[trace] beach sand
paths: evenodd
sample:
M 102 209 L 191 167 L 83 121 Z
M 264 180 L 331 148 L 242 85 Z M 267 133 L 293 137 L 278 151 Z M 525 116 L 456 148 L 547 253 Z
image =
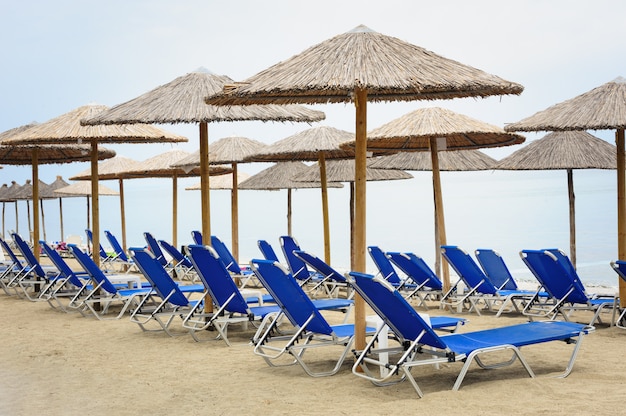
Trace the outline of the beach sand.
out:
M 599 324 L 596 331 L 585 337 L 573 372 L 565 379 L 548 377 L 564 370 L 572 347 L 561 342 L 528 347 L 522 350 L 538 377 L 531 380 L 518 363 L 510 367 L 487 371 L 473 365 L 460 390 L 455 392 L 451 388 L 461 367 L 459 363 L 444 365 L 438 370 L 431 367 L 418 368 L 415 375 L 426 397 L 419 399 L 408 381 L 388 387 L 378 387 L 353 375 L 350 370 L 352 361 L 350 357 L 337 375 L 319 378 L 308 377 L 298 365 L 271 369 L 247 344 L 252 333 L 235 327 L 228 332 L 233 346 L 214 340 L 198 343 L 181 329 L 180 336 L 172 338 L 161 332 L 143 332 L 125 316 L 121 320 L 103 321 L 53 310 L 46 302 L 35 303 L 0 294 L 0 314 L 2 318 L 0 350 L 0 415 L 133 415 L 140 414 L 163 415 L 179 414 L 194 415 L 250 414 L 278 415 L 305 414 L 386 415 L 411 414 L 520 415 L 623 414 L 626 382 L 626 330 Z M 470 320 L 460 331 L 469 331 L 526 321 L 521 315 L 509 314 L 496 319 L 493 315 L 459 314 Z M 314 353 L 321 363 L 329 363 L 339 350 L 318 349 Z M 329 320 L 341 320 L 340 314 L 328 312 Z M 582 321 L 591 318 L 586 312 L 574 316 Z M 430 309 L 431 314 L 440 314 L 439 309 Z

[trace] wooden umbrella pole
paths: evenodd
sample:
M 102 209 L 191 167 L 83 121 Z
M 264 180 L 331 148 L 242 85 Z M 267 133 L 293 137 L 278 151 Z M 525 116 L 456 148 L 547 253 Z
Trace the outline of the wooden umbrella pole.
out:
M 366 141 L 367 123 L 367 90 L 360 88 L 356 88 L 354 99 L 356 109 L 355 160 L 355 218 L 354 253 L 354 270 L 358 272 L 366 272 L 366 260 L 365 256 L 366 244 L 366 157 L 367 145 Z M 355 349 L 362 350 L 365 346 L 365 302 L 360 296 L 355 295 L 354 303 L 355 323 Z
M 326 171 L 325 154 L 321 150 L 318 155 L 318 159 L 320 172 L 321 190 L 323 221 L 324 245 L 325 262 L 331 265 L 330 238 L 329 217 L 328 202 L 327 179 Z
M 287 192 L 287 235 L 292 236 L 292 189 L 288 187 Z
M 41 228 L 43 235 L 43 240 L 46 241 L 47 241 L 46 231 L 45 224 L 45 213 L 43 203 L 43 199 L 40 199 L 39 202 L 41 214 Z
M 206 122 L 201 122 L 199 127 L 200 145 L 200 166 L 201 188 L 202 230 L 203 243 L 209 245 L 211 241 L 210 212 L 210 194 L 209 171 L 209 159 L 208 126 Z M 213 312 L 213 303 L 211 297 L 207 294 L 204 298 L 204 310 L 207 314 Z
M 39 259 L 39 235 L 40 237 L 39 228 L 39 180 L 38 176 L 39 154 L 39 149 L 35 147 L 32 151 L 32 168 L 33 182 L 32 187 L 33 209 L 33 220 L 34 224 L 33 233 L 33 251 L 35 256 L 38 261 Z
M 119 179 L 119 185 L 120 207 L 121 221 L 122 243 L 122 247 L 125 254 L 127 251 L 126 230 L 125 209 L 124 192 L 123 179 Z
M 6 238 L 5 233 L 5 216 L 6 202 L 3 202 L 2 205 L 2 238 L 4 239 Z
M 439 161 L 438 157 L 437 140 L 436 138 L 431 138 L 430 141 L 431 159 L 433 179 L 434 202 L 435 206 L 435 212 L 437 216 L 437 226 L 439 233 L 439 246 L 447 244 L 446 238 L 443 203 L 440 176 Z M 449 270 L 447 262 L 442 257 L 441 261 L 443 286 L 444 293 L 450 289 L 450 281 Z M 441 256 L 440 250 L 438 255 Z
M 626 173 L 626 163 L 625 146 L 624 129 L 618 129 L 616 133 L 617 159 L 617 198 L 618 204 L 617 208 L 618 220 L 618 259 L 626 259 Z M 618 278 L 619 289 L 620 307 L 626 307 L 626 283 L 623 279 Z
M 62 198 L 59 198 L 60 226 L 60 230 L 61 234 L 60 241 L 65 241 L 64 232 L 63 217 Z
M 86 197 L 87 217 L 87 228 L 90 228 L 91 226 L 91 216 L 90 201 L 90 197 L 88 194 Z M 91 251 L 91 247 L 92 243 L 88 237 L 87 242 L 87 246 L 90 251 Z
M 32 229 L 31 216 L 30 201 L 28 200 L 26 200 L 27 208 L 27 216 L 28 232 L 28 236 L 27 240 L 30 241 L 31 241 L 32 235 Z
M 177 216 L 178 218 L 177 209 L 177 175 L 174 174 L 172 178 L 173 182 L 172 191 L 173 192 L 172 197 L 172 210 L 173 214 L 172 221 L 172 243 L 174 247 L 177 247 Z
M 231 200 L 231 233 L 232 247 L 233 255 L 236 261 L 239 262 L 239 242 L 238 219 L 238 181 L 237 177 L 238 171 L 238 163 L 232 163 L 232 177 Z
M 15 232 L 19 234 L 19 230 L 18 223 L 19 225 L 18 216 L 18 204 L 16 199 L 15 204 Z
M 350 207 L 350 270 L 355 270 L 354 257 L 355 259 L 354 248 L 354 236 L 355 230 L 354 223 L 355 191 L 354 182 L 350 182 L 350 199 L 349 203 Z
M 91 167 L 92 177 L 91 181 L 92 209 L 92 223 L 93 245 L 92 256 L 94 261 L 99 268 L 100 265 L 100 257 L 99 253 L 100 243 L 99 206 L 98 183 L 99 183 L 98 172 L 98 144 L 97 139 L 92 139 L 91 144 Z
M 575 197 L 573 179 L 573 169 L 567 169 L 568 194 L 569 204 L 569 217 L 570 239 L 570 258 L 575 269 L 576 267 L 576 238 L 575 215 Z

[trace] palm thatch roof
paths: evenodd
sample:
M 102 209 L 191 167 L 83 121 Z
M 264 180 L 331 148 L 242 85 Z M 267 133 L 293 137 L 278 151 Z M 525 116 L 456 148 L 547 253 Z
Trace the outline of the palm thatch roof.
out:
M 98 164 L 98 180 L 122 179 L 127 178 L 127 172 L 135 170 L 139 168 L 140 162 L 132 159 L 120 156 L 114 157 Z M 89 168 L 69 178 L 71 180 L 91 180 L 92 177 L 91 172 L 91 168 Z
M 201 68 L 196 71 L 177 78 L 129 101 L 120 104 L 101 114 L 84 117 L 84 125 L 131 123 L 192 123 L 251 120 L 272 121 L 298 121 L 311 122 L 323 120 L 325 116 L 323 112 L 312 110 L 302 106 L 286 106 L 223 107 L 209 106 L 204 101 L 206 97 L 222 91 L 224 85 L 234 83 L 232 79 L 224 75 L 217 75 Z
M 302 175 L 309 168 L 303 162 L 295 161 L 280 162 L 258 173 L 239 184 L 239 189 L 246 190 L 275 190 L 286 189 L 309 188 L 318 188 L 322 185 L 318 182 L 302 182 L 294 179 Z M 327 187 L 340 188 L 344 186 L 339 183 L 328 183 Z
M 326 163 L 326 173 L 328 181 L 337 182 L 355 182 L 355 164 L 353 160 L 331 160 Z M 367 181 L 383 181 L 390 180 L 409 179 L 414 176 L 401 170 L 379 169 L 371 167 L 375 159 L 368 159 L 368 164 L 366 172 L 366 177 Z M 308 166 L 306 171 L 293 179 L 297 181 L 310 182 L 316 182 L 320 180 L 320 173 L 318 165 Z
M 11 165 L 28 165 L 32 164 L 32 160 L 33 150 L 38 149 L 38 164 L 61 164 L 82 161 L 89 161 L 91 158 L 91 147 L 88 145 L 75 145 L 66 144 L 62 145 L 46 144 L 10 145 L 0 145 L 0 163 Z M 98 160 L 102 160 L 114 157 L 116 153 L 112 150 L 100 147 L 98 149 Z
M 275 103 L 279 104 L 308 103 L 349 102 L 353 100 L 352 93 L 358 88 L 368 90 L 368 101 L 402 101 L 432 99 L 447 99 L 459 97 L 511 94 L 521 94 L 523 86 L 513 83 L 450 59 L 445 58 L 425 49 L 393 37 L 380 34 L 362 25 L 350 31 L 320 43 L 241 82 L 227 86 L 223 93 L 208 98 L 207 102 L 211 104 L 230 105 Z
M 0 202 L 6 202 L 13 201 L 13 199 L 7 199 L 9 194 L 9 188 L 7 184 L 5 182 L 0 188 Z
M 62 144 L 66 143 L 73 144 L 89 143 L 93 140 L 110 143 L 144 143 L 167 142 L 186 142 L 187 138 L 174 134 L 147 124 L 107 126 L 84 126 L 80 124 L 80 119 L 92 117 L 107 109 L 104 105 L 89 104 L 78 108 L 43 123 L 38 124 L 13 135 L 3 140 L 3 144 Z
M 181 159 L 188 157 L 190 153 L 179 149 L 172 149 L 138 163 L 135 167 L 123 173 L 125 178 L 170 177 L 176 176 L 179 177 L 191 177 L 200 175 L 200 168 L 198 167 L 190 170 L 181 168 L 176 165 Z M 222 175 L 232 172 L 232 168 L 225 165 L 213 165 L 209 167 L 209 175 Z
M 74 196 L 91 196 L 91 183 L 86 181 L 79 181 L 74 183 L 63 188 L 60 188 L 54 191 L 57 197 Z M 116 196 L 120 194 L 118 192 L 101 184 L 98 184 L 98 195 L 103 196 Z
M 61 197 L 53 192 L 56 190 L 70 185 L 65 181 L 63 179 L 61 175 L 57 175 L 55 180 L 46 187 L 43 191 L 40 188 L 40 194 L 42 199 L 56 198 Z
M 215 190 L 232 190 L 233 186 L 232 173 L 228 174 L 222 175 L 210 179 L 210 189 Z M 251 177 L 251 175 L 245 172 L 237 171 L 237 180 L 238 186 L 244 181 Z M 191 186 L 185 188 L 185 190 L 200 190 L 202 184 L 198 183 Z
M 20 185 L 15 181 L 11 181 L 11 185 L 8 188 L 5 195 L 4 194 L 5 201 L 16 201 L 18 198 L 20 188 L 21 190 L 21 185 Z
M 16 195 L 18 200 L 33 200 L 33 187 L 32 182 L 29 178 Z M 52 196 L 49 188 L 49 185 L 39 179 L 39 199 L 45 199 L 56 198 L 56 196 Z
M 504 170 L 545 170 L 568 169 L 616 169 L 617 165 L 616 158 L 616 146 L 611 144 L 584 131 L 561 131 L 550 133 L 542 138 L 532 142 L 498 162 L 493 168 Z
M 506 132 L 501 128 L 443 108 L 432 107 L 415 110 L 370 131 L 367 135 L 367 145 L 368 151 L 393 150 L 404 150 L 413 151 L 428 150 L 430 146 L 430 140 L 436 138 L 445 138 L 446 149 L 469 149 L 504 146 L 522 143 L 525 140 L 523 136 Z M 353 148 L 355 144 L 354 139 L 341 145 L 345 148 L 348 147 Z
M 495 159 L 478 150 L 461 150 L 457 151 L 444 151 L 438 152 L 439 168 L 440 171 L 476 171 L 492 169 L 497 162 Z M 432 159 L 430 154 L 426 152 L 403 152 L 392 155 L 379 157 L 373 160 L 369 166 L 372 168 L 383 169 L 397 169 L 417 171 L 432 171 Z
M 626 129 L 626 79 L 620 76 L 614 80 L 575 97 L 554 105 L 529 117 L 523 119 L 515 123 L 505 125 L 505 131 L 548 131 L 589 130 Z
M 257 153 L 269 146 L 256 140 L 243 137 L 232 136 L 220 139 L 211 144 L 209 156 L 209 164 L 238 163 L 245 162 L 248 157 Z M 197 150 L 174 165 L 184 168 L 192 168 L 200 166 L 200 152 Z

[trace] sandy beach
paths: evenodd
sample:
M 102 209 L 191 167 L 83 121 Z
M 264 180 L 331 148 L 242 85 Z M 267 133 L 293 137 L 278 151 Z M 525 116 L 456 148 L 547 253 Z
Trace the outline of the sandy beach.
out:
M 626 384 L 626 330 L 599 324 L 596 331 L 585 337 L 572 374 L 564 379 L 549 377 L 564 370 L 572 348 L 562 343 L 550 343 L 523 349 L 526 358 L 538 377 L 531 380 L 518 363 L 508 368 L 486 371 L 473 365 L 460 390 L 455 392 L 451 388 L 461 367 L 458 363 L 443 366 L 439 369 L 427 367 L 419 368 L 416 377 L 426 397 L 420 399 L 408 382 L 388 387 L 378 387 L 353 375 L 350 370 L 353 361 L 350 357 L 336 376 L 316 378 L 308 377 L 298 365 L 271 369 L 260 357 L 254 355 L 248 342 L 253 329 L 232 328 L 228 335 L 234 345 L 229 347 L 222 341 L 208 339 L 215 334 L 207 332 L 207 341 L 198 343 L 180 327 L 174 339 L 161 332 L 143 332 L 125 316 L 119 320 L 101 321 L 75 313 L 68 314 L 54 310 L 45 302 L 31 302 L 1 293 L 0 298 L 0 313 L 3 317 L 0 353 L 3 358 L 0 373 L 0 415 L 64 414 L 124 415 L 145 414 L 163 415 L 174 414 L 212 415 L 231 414 L 414 414 L 418 409 L 434 414 L 460 413 L 465 414 L 618 414 L 623 404 L 623 389 Z M 499 318 L 487 313 L 482 315 L 460 313 L 470 321 L 459 331 L 470 331 L 526 321 L 522 315 L 509 313 Z M 321 364 L 328 365 L 340 350 L 318 349 L 314 353 Z M 338 323 L 344 317 L 339 312 L 325 312 L 329 321 Z M 590 313 L 580 312 L 572 318 L 584 322 L 591 318 Z M 428 312 L 434 316 L 443 312 L 432 307 Z

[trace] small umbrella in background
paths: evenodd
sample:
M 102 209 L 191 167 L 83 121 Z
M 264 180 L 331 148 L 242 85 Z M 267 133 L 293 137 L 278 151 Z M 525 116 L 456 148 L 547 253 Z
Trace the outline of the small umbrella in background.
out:
M 305 172 L 308 168 L 303 162 L 293 161 L 289 162 L 279 162 L 272 166 L 252 176 L 248 179 L 240 184 L 239 189 L 244 190 L 270 190 L 268 191 L 287 189 L 287 234 L 292 236 L 292 189 L 307 188 L 317 188 L 321 186 L 320 182 L 315 183 L 309 182 L 302 182 L 292 179 L 298 177 Z M 330 183 L 326 185 L 335 188 L 341 188 L 343 185 L 339 183 Z
M 182 159 L 189 156 L 189 152 L 178 149 L 173 149 L 140 162 L 130 170 L 123 173 L 127 178 L 172 178 L 172 244 L 177 247 L 177 242 L 178 190 L 177 181 L 179 177 L 185 177 L 200 176 L 200 168 L 188 170 L 175 165 Z M 220 175 L 229 173 L 232 171 L 229 166 L 221 165 L 209 166 L 209 175 Z
M 475 171 L 492 169 L 497 161 L 484 153 L 477 150 L 459 150 L 457 151 L 440 151 L 437 156 L 439 171 Z M 382 156 L 373 161 L 370 166 L 374 168 L 387 169 L 397 169 L 413 171 L 433 171 L 432 155 L 425 152 L 402 152 L 388 156 Z M 440 240 L 438 222 L 438 215 L 435 211 L 435 265 L 434 270 L 437 275 L 441 277 L 441 263 Z
M 511 131 L 562 131 L 599 130 L 616 129 L 616 161 L 617 171 L 618 255 L 619 259 L 626 259 L 626 147 L 624 130 L 626 129 L 626 78 L 619 77 L 614 80 L 573 98 L 552 106 L 520 121 L 506 125 L 504 130 Z M 618 278 L 620 304 L 622 308 L 626 307 L 626 282 Z
M 43 123 L 36 125 L 3 140 L 5 144 L 14 145 L 71 144 L 89 143 L 91 147 L 90 153 L 91 157 L 91 169 L 94 174 L 91 180 L 93 199 L 93 223 L 91 228 L 93 232 L 93 242 L 96 246 L 100 243 L 99 234 L 100 230 L 99 217 L 98 184 L 98 146 L 99 142 L 116 143 L 147 143 L 170 142 L 183 142 L 188 141 L 185 137 L 173 134 L 149 125 L 94 126 L 83 126 L 79 123 L 85 118 L 91 118 L 108 108 L 105 106 L 92 104 L 77 108 L 69 112 Z M 100 258 L 96 251 L 93 256 L 95 264 L 100 265 Z M 33 156 L 33 168 L 37 165 Z M 35 245 L 39 244 L 35 235 Z M 34 190 L 36 195 L 38 190 Z
M 11 201 L 15 203 L 15 232 L 19 234 L 19 222 L 18 213 L 17 196 L 21 187 L 16 181 L 11 181 L 11 184 L 8 188 L 6 193 L 4 197 L 8 203 Z
M 29 230 L 28 239 L 32 244 L 32 231 L 31 222 L 30 201 L 32 200 L 33 205 L 39 204 L 41 217 L 41 226 L 44 240 L 46 240 L 45 221 L 45 217 L 43 203 L 43 199 L 47 199 L 49 194 L 49 185 L 39 179 L 39 200 L 37 201 L 33 199 L 33 187 L 31 180 L 27 180 L 20 190 L 18 199 L 26 201 L 27 207 L 27 211 Z
M 84 181 L 79 181 L 72 184 L 54 191 L 55 194 L 61 197 L 74 196 L 85 196 L 87 204 L 87 224 L 86 228 L 90 230 L 90 219 L 91 215 L 90 208 L 90 197 L 93 202 L 92 191 L 91 183 Z M 107 196 L 118 196 L 119 193 L 101 184 L 98 184 L 98 195 Z M 99 242 L 94 241 L 93 243 L 96 248 L 99 244 Z
M 137 168 L 139 162 L 132 159 L 120 156 L 116 156 L 98 164 L 98 180 L 118 180 L 120 201 L 120 206 L 122 241 L 122 247 L 125 253 L 127 251 L 126 230 L 125 210 L 124 187 L 124 179 L 129 177 L 124 173 Z M 87 169 L 70 178 L 70 180 L 92 180 L 91 169 Z
M 209 155 L 209 164 L 230 164 L 233 172 L 229 177 L 232 181 L 230 187 L 221 189 L 231 189 L 231 247 L 234 258 L 239 262 L 239 236 L 238 203 L 238 181 L 234 180 L 235 176 L 239 181 L 238 166 L 239 163 L 244 163 L 249 156 L 257 153 L 268 146 L 258 141 L 243 137 L 232 136 L 223 138 L 214 142 L 211 146 L 211 151 Z M 187 169 L 200 166 L 200 153 L 199 151 L 183 159 L 176 165 Z M 210 189 L 218 189 L 213 184 L 214 179 L 210 180 Z
M 369 132 L 367 136 L 367 149 L 374 151 L 423 151 L 430 150 L 432 167 L 434 200 L 437 228 L 436 235 L 439 239 L 436 246 L 447 245 L 446 236 L 442 193 L 441 188 L 439 158 L 439 150 L 457 150 L 504 146 L 522 143 L 525 140 L 523 136 L 506 132 L 501 128 L 446 109 L 434 107 L 419 109 L 408 113 Z M 445 265 L 442 269 L 442 279 L 445 292 L 450 288 L 449 268 Z M 346 146 L 355 146 L 355 141 L 344 144 Z
M 483 97 L 508 94 L 520 94 L 524 87 L 477 69 L 440 56 L 432 52 L 396 38 L 378 33 L 361 25 L 348 32 L 335 36 L 266 69 L 238 84 L 226 87 L 222 93 L 207 98 L 208 104 L 227 105 L 311 103 L 355 103 L 355 228 L 355 271 L 365 272 L 366 262 L 366 160 L 367 102 L 428 100 L 467 97 Z M 365 302 L 357 295 L 355 301 L 355 348 L 360 349 L 365 348 Z
M 62 176 L 57 175 L 55 180 L 48 186 L 46 198 L 58 198 L 59 200 L 60 229 L 60 237 L 61 241 L 65 241 L 63 213 L 62 197 L 54 193 L 55 190 L 68 186 L 70 184 L 63 180 Z
M 5 214 L 6 202 L 12 202 L 12 200 L 8 198 L 9 189 L 7 184 L 5 182 L 0 188 L 0 200 L 2 203 L 2 237 L 4 240 L 5 236 Z
M 353 138 L 353 133 L 327 126 L 319 126 L 302 131 L 272 144 L 256 154 L 249 157 L 248 161 L 267 162 L 296 161 L 316 161 L 320 173 L 319 178 L 321 193 L 323 225 L 324 255 L 326 263 L 330 264 L 330 233 L 328 209 L 328 203 L 326 169 L 326 159 L 341 159 L 354 158 L 354 151 L 350 149 L 341 149 L 338 145 Z
M 350 182 L 350 239 L 351 269 L 354 269 L 353 258 L 354 260 L 354 238 L 355 228 L 354 224 L 355 208 L 355 191 L 354 187 L 355 173 L 355 164 L 350 160 L 332 160 L 327 163 L 325 170 L 326 174 L 326 179 L 331 182 Z M 413 176 L 400 170 L 386 170 L 373 168 L 373 164 L 376 158 L 368 159 L 368 166 L 366 172 L 366 181 L 382 181 L 406 179 L 411 179 Z M 321 170 L 316 166 L 310 166 L 305 172 L 294 178 L 296 181 L 311 182 L 319 182 L 321 175 Z
M 576 266 L 575 202 L 573 175 L 573 169 L 616 169 L 616 150 L 615 146 L 584 131 L 565 131 L 550 133 L 540 139 L 536 140 L 505 158 L 495 165 L 493 169 L 506 170 L 567 170 L 567 180 L 569 207 L 570 244 L 570 256 L 572 263 Z

